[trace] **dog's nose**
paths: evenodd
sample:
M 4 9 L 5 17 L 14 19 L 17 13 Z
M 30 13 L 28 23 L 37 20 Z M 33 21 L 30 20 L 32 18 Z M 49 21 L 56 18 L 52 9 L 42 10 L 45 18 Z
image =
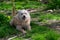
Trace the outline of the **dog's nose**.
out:
M 25 16 L 22 17 L 25 18 Z
M 24 15 L 23 17 L 24 21 L 26 17 Z

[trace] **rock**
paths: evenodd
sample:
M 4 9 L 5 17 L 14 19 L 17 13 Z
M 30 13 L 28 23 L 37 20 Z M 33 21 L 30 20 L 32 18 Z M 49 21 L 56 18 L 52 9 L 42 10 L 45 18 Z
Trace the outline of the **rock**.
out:
M 53 12 L 53 10 L 47 10 L 47 12 Z

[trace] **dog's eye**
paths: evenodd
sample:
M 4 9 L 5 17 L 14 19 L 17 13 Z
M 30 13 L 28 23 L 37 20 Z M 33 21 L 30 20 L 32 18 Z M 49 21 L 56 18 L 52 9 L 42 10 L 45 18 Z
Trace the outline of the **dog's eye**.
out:
M 23 13 L 20 14 L 23 15 Z

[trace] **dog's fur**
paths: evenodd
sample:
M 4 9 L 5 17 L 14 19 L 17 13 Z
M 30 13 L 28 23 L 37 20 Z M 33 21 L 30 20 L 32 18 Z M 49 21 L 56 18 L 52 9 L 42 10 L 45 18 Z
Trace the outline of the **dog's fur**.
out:
M 31 28 L 30 23 L 31 18 L 28 11 L 26 10 L 18 10 L 17 13 L 17 15 L 13 17 L 11 21 L 10 20 L 10 25 L 14 26 L 13 25 L 15 26 L 17 30 L 21 31 L 22 33 L 26 33 L 25 29 L 29 30 L 30 32 Z

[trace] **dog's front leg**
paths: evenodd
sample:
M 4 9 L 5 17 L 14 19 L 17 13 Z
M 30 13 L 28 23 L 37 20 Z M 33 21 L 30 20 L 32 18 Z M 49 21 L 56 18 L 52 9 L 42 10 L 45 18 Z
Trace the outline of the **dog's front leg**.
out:
M 22 28 L 19 24 L 18 26 L 17 24 L 16 29 L 20 31 L 24 34 L 27 32 L 23 29 Z
M 31 26 L 29 25 L 27 25 L 27 30 L 30 31 L 31 31 Z

